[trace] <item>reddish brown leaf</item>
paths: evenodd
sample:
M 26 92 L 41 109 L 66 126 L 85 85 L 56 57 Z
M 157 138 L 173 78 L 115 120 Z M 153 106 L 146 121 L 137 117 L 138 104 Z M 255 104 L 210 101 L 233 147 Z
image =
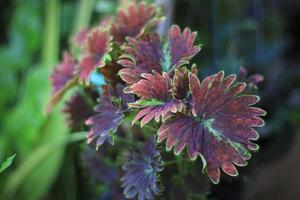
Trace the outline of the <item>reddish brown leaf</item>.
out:
M 189 72 L 189 86 L 191 91 L 193 103 L 193 116 L 188 113 L 184 114 L 177 114 L 169 118 L 160 128 L 158 132 L 158 141 L 160 142 L 166 139 L 166 146 L 168 150 L 174 148 L 175 154 L 178 154 L 187 146 L 188 153 L 191 159 L 195 159 L 200 156 L 203 162 L 203 169 L 207 171 L 208 175 L 214 183 L 218 183 L 220 176 L 220 168 L 226 173 L 235 177 L 238 173 L 234 165 L 243 166 L 247 164 L 246 160 L 251 156 L 250 150 L 254 151 L 258 149 L 258 145 L 254 144 L 250 141 L 258 139 L 258 133 L 252 128 L 263 126 L 265 122 L 259 117 L 267 114 L 261 108 L 250 107 L 260 99 L 256 96 L 250 95 L 239 95 L 245 88 L 245 83 L 239 83 L 233 85 L 236 76 L 232 75 L 228 76 L 224 79 L 224 72 L 218 74 L 205 78 L 201 83 L 195 74 Z
M 126 37 L 136 37 L 142 34 L 147 26 L 149 27 L 153 27 L 157 25 L 162 19 L 161 19 L 159 10 L 154 6 L 152 5 L 148 5 L 142 2 L 138 4 L 136 4 L 132 3 L 128 8 L 127 10 L 121 10 L 119 11 L 115 20 L 112 25 L 111 31 L 115 41 L 120 44 L 124 42 Z
M 157 72 L 161 73 L 162 71 L 170 73 L 176 68 L 188 63 L 190 59 L 198 53 L 200 49 L 200 47 L 193 44 L 196 36 L 196 32 L 191 33 L 191 32 L 187 27 L 182 33 L 178 26 L 172 26 L 171 30 L 170 28 L 168 39 L 166 41 L 162 39 L 159 35 L 155 34 L 149 35 L 145 35 L 137 39 L 129 39 L 124 49 L 125 53 L 118 62 L 126 68 L 120 70 L 119 74 L 123 80 L 127 83 L 131 84 L 135 83 L 139 80 L 142 73 L 151 73 L 152 70 L 156 70 Z
M 78 72 L 79 70 L 79 77 L 80 81 L 84 81 L 88 83 L 91 74 L 95 69 L 103 67 L 105 65 L 105 61 L 108 57 L 109 58 L 108 54 L 111 50 L 111 39 L 112 39 L 109 34 L 108 31 L 95 28 L 91 33 L 90 32 L 86 41 L 85 54 L 79 65 Z

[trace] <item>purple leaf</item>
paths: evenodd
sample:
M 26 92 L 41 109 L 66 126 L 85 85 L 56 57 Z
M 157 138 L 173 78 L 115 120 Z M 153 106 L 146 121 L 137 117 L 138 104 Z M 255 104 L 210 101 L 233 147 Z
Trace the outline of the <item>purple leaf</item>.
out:
M 247 88 L 245 88 L 249 91 L 253 90 L 258 88 L 258 84 L 264 81 L 264 77 L 260 74 L 254 74 L 250 76 L 248 76 L 248 72 L 246 68 L 242 67 L 241 66 L 239 70 L 238 79 L 239 81 L 247 83 Z
M 158 130 L 158 141 L 160 142 L 166 139 L 166 144 L 167 150 L 174 148 L 175 154 L 179 154 L 183 150 L 186 145 L 189 157 L 193 160 L 200 156 L 203 162 L 203 169 L 207 171 L 209 177 L 215 183 L 219 183 L 220 173 L 220 168 L 226 173 L 235 177 L 238 173 L 234 165 L 242 166 L 246 165 L 251 155 L 250 150 L 254 151 L 258 150 L 258 146 L 250 141 L 258 139 L 258 133 L 252 128 L 263 126 L 265 122 L 259 117 L 267 114 L 262 109 L 250 106 L 257 102 L 259 98 L 253 95 L 237 95 L 245 89 L 246 85 L 242 83 L 233 84 L 235 77 L 234 75 L 227 76 L 224 80 L 224 72 L 205 78 L 201 83 L 195 74 L 189 72 L 189 85 L 192 96 L 193 104 L 193 114 L 188 113 L 182 114 L 176 114 L 166 120 Z
M 131 84 L 136 83 L 140 78 L 142 73 L 150 73 L 154 70 L 160 73 L 163 71 L 166 72 L 171 72 L 175 68 L 177 68 L 185 64 L 189 63 L 189 60 L 199 52 L 200 47 L 193 44 L 196 36 L 196 32 L 191 33 L 191 32 L 187 27 L 182 33 L 178 26 L 172 26 L 169 32 L 168 40 L 164 41 L 159 35 L 155 34 L 149 35 L 145 35 L 141 37 L 136 39 L 132 38 L 128 40 L 128 44 L 126 44 L 124 49 L 125 53 L 118 62 L 126 68 L 119 70 L 119 75 L 126 83 Z
M 187 68 L 183 67 L 182 68 L 176 69 L 173 78 L 173 86 L 171 90 L 172 94 L 175 99 L 184 99 L 188 97 L 189 91 L 187 88 L 189 88 L 189 82 L 188 75 L 190 71 Z M 196 65 L 193 65 L 191 70 L 196 76 L 198 72 Z
M 106 65 L 101 68 L 100 67 L 100 72 L 102 73 L 105 78 L 105 81 L 110 84 L 114 87 L 116 87 L 117 83 L 118 84 L 124 83 L 123 82 L 118 75 L 117 77 L 118 72 L 122 67 L 121 65 L 117 63 L 113 60 L 112 61 L 107 63 Z
M 147 140 L 143 149 L 140 153 L 132 152 L 128 157 L 128 163 L 122 167 L 125 172 L 125 174 L 122 178 L 123 183 L 122 187 L 124 187 L 124 195 L 128 198 L 132 198 L 137 195 L 139 200 L 150 199 L 154 199 L 154 195 L 158 195 L 160 193 L 160 189 L 157 185 L 158 177 L 158 173 L 163 170 L 162 166 L 162 162 L 160 154 L 160 151 L 156 149 L 156 144 L 154 138 L 151 138 Z
M 104 160 L 106 158 L 101 153 L 92 148 L 88 146 L 87 146 L 83 152 L 81 157 L 84 165 L 89 171 L 91 177 L 99 181 L 101 181 L 107 183 L 111 183 L 115 181 L 117 181 L 118 178 L 117 169 L 113 166 L 108 165 Z
M 64 52 L 63 59 L 63 61 L 55 68 L 54 69 L 50 79 L 52 83 L 52 92 L 55 93 L 62 89 L 71 78 L 73 77 L 74 73 L 75 66 L 78 64 L 76 62 L 68 52 Z
M 68 115 L 68 117 L 67 121 L 70 128 L 74 129 L 82 127 L 82 125 L 84 125 L 85 120 L 94 113 L 92 108 L 85 97 L 81 94 L 79 93 L 77 93 L 74 95 L 65 103 L 65 106 L 62 111 Z
M 104 66 L 105 64 L 105 59 L 109 58 L 108 54 L 111 50 L 111 42 L 112 38 L 110 36 L 108 31 L 103 31 L 97 28 L 97 29 L 92 30 L 89 34 L 87 39 L 86 42 L 85 54 L 82 60 L 80 61 L 79 66 L 79 77 L 80 81 L 86 81 L 88 84 L 90 75 L 96 68 L 100 68 Z
M 200 51 L 200 47 L 198 46 L 194 46 L 194 41 L 196 37 L 197 33 L 198 32 L 191 32 L 190 28 L 185 28 L 182 33 L 181 30 L 178 25 L 177 27 L 176 25 L 170 29 L 168 37 L 169 43 L 169 48 L 171 59 L 171 65 L 169 66 L 163 66 L 163 68 L 167 68 L 168 71 L 171 67 L 178 67 L 189 63 L 189 60 L 193 57 Z
M 183 103 L 179 100 L 173 99 L 169 91 L 172 86 L 172 81 L 168 74 L 164 73 L 161 75 L 155 71 L 153 71 L 153 74 L 149 74 L 145 73 L 141 75 L 142 79 L 138 82 L 132 85 L 126 89 L 126 92 L 133 93 L 137 95 L 140 99 L 133 103 L 130 103 L 129 106 L 135 108 L 143 108 L 137 115 L 132 122 L 134 124 L 138 120 L 142 118 L 141 123 L 141 127 L 149 122 L 154 118 L 158 122 L 161 116 L 164 117 L 171 112 L 174 113 L 178 111 L 183 109 Z
M 105 85 L 104 90 L 104 94 L 111 97 L 115 97 L 120 99 L 122 103 L 122 106 L 120 106 L 124 109 L 127 109 L 128 107 L 128 105 L 126 105 L 135 101 L 134 95 L 133 94 L 125 93 L 124 90 L 125 86 L 121 84 L 117 84 L 116 87 L 114 87 L 110 85 Z
M 77 33 L 76 33 L 72 39 L 72 43 L 76 45 L 83 46 L 81 45 L 85 44 L 88 37 L 88 35 L 90 31 L 90 29 L 86 28 L 83 29 Z
M 126 37 L 136 37 L 142 35 L 147 26 L 148 28 L 154 27 L 159 24 L 159 23 L 162 19 L 160 15 L 159 9 L 158 11 L 155 6 L 151 5 L 146 5 L 146 4 L 142 2 L 138 4 L 136 4 L 132 3 L 128 8 L 127 10 L 120 10 L 117 15 L 115 20 L 112 24 L 112 26 L 111 31 L 115 41 L 120 44 L 121 44 L 125 41 Z
M 99 103 L 95 110 L 97 114 L 89 118 L 86 122 L 87 125 L 91 126 L 90 130 L 88 134 L 88 143 L 90 143 L 95 139 L 97 139 L 96 144 L 97 144 L 97 148 L 101 145 L 107 140 L 112 146 L 114 142 L 113 139 L 113 135 L 117 130 L 118 126 L 121 124 L 123 117 L 123 112 L 118 107 L 113 104 L 110 97 L 106 96 L 101 96 L 99 99 Z
M 142 73 L 151 73 L 153 69 L 160 73 L 162 70 L 160 63 L 163 57 L 162 52 L 162 48 L 160 39 L 159 35 L 153 34 L 155 35 L 149 35 L 143 36 L 137 39 L 132 38 L 128 40 L 128 44 L 125 48 L 126 55 L 123 55 L 121 60 L 119 60 L 119 64 L 120 64 L 126 68 L 120 70 L 119 73 L 121 79 L 130 84 L 138 82 Z

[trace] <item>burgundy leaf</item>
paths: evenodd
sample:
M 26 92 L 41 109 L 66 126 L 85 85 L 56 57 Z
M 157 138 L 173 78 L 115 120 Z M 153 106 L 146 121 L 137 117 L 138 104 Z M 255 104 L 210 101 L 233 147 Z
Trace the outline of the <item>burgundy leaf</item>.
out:
M 258 84 L 264 81 L 264 76 L 263 76 L 260 74 L 256 74 L 249 76 L 247 80 L 247 82 L 251 90 L 253 87 L 253 89 L 257 89 Z
M 105 80 L 106 82 L 111 84 L 114 88 L 117 84 L 123 83 L 123 82 L 118 75 L 117 77 L 118 72 L 122 67 L 122 66 L 114 61 L 112 61 L 108 63 L 100 69 L 101 72 L 105 78 Z
M 74 35 L 71 41 L 73 44 L 81 46 L 85 44 L 86 44 L 88 37 L 89 33 L 94 30 L 88 28 L 84 28 L 79 31 L 79 32 Z M 99 25 L 102 29 L 106 29 L 109 28 L 109 27 L 112 22 L 112 18 L 110 17 L 105 17 L 100 20 Z
M 79 64 L 79 75 L 80 81 L 84 81 L 89 82 L 89 78 L 91 73 L 97 68 L 102 68 L 105 64 L 105 59 L 109 58 L 108 54 L 111 50 L 111 39 L 112 39 L 109 34 L 108 31 L 102 31 L 99 29 L 95 29 L 89 34 L 87 39 L 86 41 L 85 54 L 83 58 Z
M 111 31 L 115 41 L 120 44 L 124 42 L 126 37 L 136 37 L 142 34 L 147 26 L 149 27 L 153 27 L 157 25 L 162 19 L 160 16 L 160 12 L 159 11 L 155 6 L 151 5 L 146 5 L 146 4 L 142 2 L 138 4 L 136 4 L 132 3 L 128 8 L 127 10 L 121 10 L 119 11 L 115 20 L 112 25 Z
M 136 94 L 140 99 L 133 103 L 127 104 L 131 107 L 136 108 L 143 108 L 137 115 L 132 122 L 133 124 L 138 120 L 142 118 L 141 125 L 142 126 L 146 124 L 154 118 L 158 122 L 161 116 L 163 117 L 167 116 L 170 112 L 175 113 L 180 110 L 182 110 L 184 105 L 180 100 L 172 99 L 171 93 L 169 92 L 171 88 L 172 83 L 171 79 L 167 73 L 160 74 L 153 70 L 153 74 L 149 74 L 145 73 L 141 75 L 143 79 L 127 88 L 126 91 L 127 92 Z
M 134 102 L 135 99 L 133 94 L 124 93 L 124 89 L 125 87 L 123 85 L 119 84 L 117 84 L 115 91 L 115 96 L 118 97 L 122 100 L 122 102 L 123 104 L 124 102 L 123 107 L 127 107 L 127 104 Z
M 71 97 L 65 104 L 65 106 L 62 111 L 68 115 L 68 117 L 67 121 L 70 128 L 74 129 L 79 128 L 83 126 L 86 119 L 94 113 L 92 108 L 91 106 L 83 95 L 79 93 L 77 93 Z
M 264 76 L 263 76 L 260 74 L 254 74 L 250 76 L 248 76 L 248 72 L 246 68 L 242 67 L 239 68 L 238 80 L 247 83 L 247 88 L 245 88 L 249 91 L 253 90 L 258 88 L 258 84 L 264 81 Z
M 238 75 L 238 79 L 241 81 L 246 79 L 248 75 L 248 70 L 245 68 L 241 66 L 239 69 Z
M 76 33 L 72 39 L 72 43 L 76 45 L 83 46 L 81 45 L 85 44 L 88 37 L 88 35 L 90 31 L 90 29 L 86 28 L 83 29 L 77 33 Z
M 151 73 L 152 70 L 156 70 L 158 72 L 169 72 L 176 68 L 188 63 L 191 58 L 199 52 L 200 48 L 199 46 L 194 46 L 193 44 L 196 36 L 196 32 L 191 33 L 191 32 L 187 27 L 182 33 L 178 26 L 172 26 L 169 32 L 168 38 L 165 42 L 159 35 L 155 34 L 149 35 L 145 35 L 141 37 L 136 39 L 132 38 L 128 40 L 128 44 L 126 44 L 124 49 L 125 53 L 118 62 L 126 68 L 119 71 L 119 74 L 123 80 L 127 83 L 131 84 L 135 83 L 139 80 L 142 73 Z
M 220 173 L 220 168 L 226 173 L 235 177 L 238 173 L 234 165 L 242 166 L 246 165 L 251 155 L 250 150 L 258 150 L 258 145 L 254 144 L 250 141 L 258 139 L 258 133 L 252 128 L 263 126 L 265 122 L 259 117 L 267 114 L 261 108 L 250 107 L 260 99 L 256 96 L 252 95 L 237 95 L 245 89 L 246 85 L 242 83 L 233 84 L 235 76 L 231 75 L 223 79 L 224 73 L 221 72 L 217 74 L 206 78 L 201 83 L 195 74 L 189 73 L 190 90 L 192 94 L 194 106 L 193 111 L 193 115 L 187 114 L 177 114 L 165 121 L 158 131 L 158 141 L 160 142 L 166 139 L 166 146 L 168 150 L 174 148 L 175 154 L 179 154 L 187 145 L 188 154 L 192 160 L 196 159 L 198 155 L 202 158 L 203 166 L 211 180 L 215 183 L 219 183 Z
M 125 49 L 126 55 L 123 55 L 121 60 L 118 60 L 120 64 L 126 68 L 119 71 L 119 74 L 122 79 L 123 80 L 128 83 L 131 84 L 138 82 L 142 73 L 151 73 L 154 69 L 158 72 L 162 71 L 160 64 L 163 56 L 162 51 L 161 41 L 159 35 L 156 34 L 152 35 L 146 35 L 141 37 L 137 39 L 132 39 L 134 38 L 129 39 L 128 43 Z
M 115 97 L 120 99 L 122 104 L 122 109 L 127 109 L 128 107 L 128 105 L 126 105 L 135 101 L 134 95 L 133 94 L 125 93 L 124 94 L 124 90 L 125 86 L 121 84 L 117 84 L 116 87 L 114 87 L 110 85 L 105 85 L 103 88 L 105 96 L 106 95 L 111 97 Z
M 88 134 L 88 143 L 92 142 L 95 139 L 97 139 L 96 143 L 97 147 L 101 145 L 102 145 L 107 139 L 112 146 L 114 142 L 113 139 L 113 135 L 117 130 L 118 126 L 121 124 L 123 117 L 123 112 L 118 107 L 113 104 L 110 97 L 106 96 L 101 96 L 99 99 L 99 103 L 95 110 L 97 114 L 89 118 L 86 122 L 86 124 L 92 126 Z
M 63 59 L 63 61 L 55 68 L 54 69 L 50 79 L 52 83 L 52 92 L 55 93 L 62 89 L 66 84 L 73 76 L 75 67 L 77 64 L 76 62 L 68 52 L 64 52 Z
M 169 48 L 171 60 L 171 65 L 169 66 L 163 66 L 163 68 L 167 68 L 168 71 L 171 67 L 178 67 L 188 63 L 190 62 L 188 61 L 200 51 L 200 47 L 198 46 L 194 46 L 193 47 L 195 38 L 196 38 L 197 32 L 191 32 L 190 28 L 185 28 L 182 33 L 180 27 L 175 25 L 170 29 L 168 37 L 169 43 Z
M 186 89 L 189 88 L 189 82 L 188 75 L 189 71 L 187 68 L 183 67 L 182 68 L 176 69 L 174 74 L 173 81 L 173 86 L 171 90 L 172 92 L 173 97 L 177 99 L 184 99 L 188 97 L 189 92 L 190 91 Z M 196 65 L 193 65 L 191 70 L 196 76 L 198 72 Z

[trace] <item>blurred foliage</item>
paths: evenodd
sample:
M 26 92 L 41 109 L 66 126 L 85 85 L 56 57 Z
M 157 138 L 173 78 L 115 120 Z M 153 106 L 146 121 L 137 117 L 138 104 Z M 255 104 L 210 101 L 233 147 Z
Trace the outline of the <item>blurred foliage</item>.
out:
M 0 191 L 0 199 L 39 199 L 47 194 L 60 171 L 64 163 L 65 149 L 68 143 L 84 140 L 86 136 L 81 133 L 70 135 L 65 122 L 65 117 L 60 114 L 60 107 L 48 116 L 45 113 L 45 107 L 51 92 L 50 84 L 48 80 L 52 68 L 58 61 L 58 56 L 63 48 L 69 41 L 69 37 L 76 31 L 89 25 L 93 12 L 98 20 L 100 16 L 114 11 L 116 2 L 110 1 L 103 7 L 100 1 L 70 1 L 48 0 L 43 1 L 35 0 L 29 0 L 23 1 L 15 0 L 5 5 L 7 10 L 1 15 L 8 15 L 10 20 L 6 28 L 7 41 L 0 46 L 0 64 L 1 68 L 0 79 L 0 113 L 2 117 L 0 123 L 0 164 L 9 155 L 16 153 L 18 156 L 6 173 L 1 174 Z M 75 188 L 68 188 L 68 195 L 74 199 L 76 195 L 69 195 L 75 192 Z M 10 162 L 5 161 L 1 167 L 5 168 L 9 166 Z M 67 167 L 73 168 L 71 160 Z M 67 178 L 65 183 L 71 183 Z
M 116 12 L 118 3 L 127 4 L 127 0 L 73 0 L 12 0 L 2 5 L 1 16 L 9 21 L 1 24 L 2 35 L 0 49 L 0 117 L 0 163 L 4 162 L 12 165 L 0 174 L 0 199 L 78 199 L 89 199 L 95 196 L 90 186 L 96 184 L 88 179 L 88 175 L 81 171 L 82 168 L 79 157 L 80 146 L 71 144 L 85 139 L 85 135 L 81 133 L 70 134 L 65 122 L 65 117 L 60 114 L 60 106 L 51 114 L 47 116 L 44 111 L 47 102 L 51 93 L 48 78 L 52 67 L 57 63 L 60 52 L 65 49 L 73 33 L 91 24 L 98 24 L 100 18 Z M 224 1 L 210 0 L 176 0 L 174 4 L 174 22 L 182 27 L 188 26 L 199 32 L 199 43 L 203 44 L 202 50 L 195 59 L 204 64 L 200 68 L 200 76 L 213 73 L 220 69 L 225 69 L 227 73 L 237 73 L 240 66 L 245 66 L 252 73 L 260 73 L 266 77 L 265 83 L 259 86 L 259 92 L 262 97 L 262 107 L 269 112 L 266 122 L 267 126 L 261 131 L 261 151 L 256 155 L 249 168 L 241 170 L 241 178 L 235 182 L 228 178 L 219 185 L 212 187 L 210 197 L 221 200 L 222 195 L 232 199 L 239 199 L 242 191 L 241 185 L 247 185 L 246 176 L 251 170 L 271 160 L 282 156 L 289 148 L 295 133 L 299 128 L 300 110 L 299 91 L 295 87 L 299 84 L 300 71 L 292 61 L 283 60 L 283 53 L 290 43 L 283 31 L 284 20 L 278 12 L 279 6 L 278 1 L 273 0 L 265 1 L 253 0 L 242 1 L 234 0 Z M 180 180 L 177 176 L 163 178 L 174 179 L 174 185 L 170 187 L 170 197 L 172 192 L 186 191 L 186 183 L 194 183 L 193 177 L 189 172 L 190 167 L 202 169 L 198 162 L 189 166 L 181 165 L 175 173 L 182 173 L 186 180 Z M 189 185 L 191 190 L 188 199 L 207 199 L 201 192 L 205 189 L 193 188 Z M 4 161 L 13 154 L 17 155 L 12 163 Z M 206 188 L 208 184 L 204 181 L 196 184 Z M 102 191 L 105 186 L 97 185 L 95 190 Z

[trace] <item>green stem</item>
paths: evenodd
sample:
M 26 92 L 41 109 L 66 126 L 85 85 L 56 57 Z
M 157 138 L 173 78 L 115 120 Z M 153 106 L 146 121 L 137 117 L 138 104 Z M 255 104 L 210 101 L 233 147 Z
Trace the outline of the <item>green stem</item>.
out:
M 87 28 L 88 24 L 89 25 L 92 14 L 93 8 L 94 8 L 95 0 L 77 0 L 79 1 L 78 6 L 78 10 L 76 16 L 75 24 L 74 29 L 74 33 L 76 33 L 83 29 L 83 28 Z
M 140 147 L 141 145 L 141 144 L 133 140 L 132 140 L 118 136 L 116 136 L 116 140 L 122 142 L 126 144 L 129 144 L 136 147 Z
M 184 178 L 186 174 L 184 173 L 183 164 L 184 158 L 183 160 L 181 156 L 179 156 L 178 159 L 177 168 L 179 176 L 182 177 L 181 182 L 180 180 L 180 184 L 182 188 L 185 192 L 188 192 L 188 189 L 185 182 L 183 178 Z
M 46 159 L 47 159 L 49 155 L 50 155 L 57 150 L 63 148 L 68 144 L 81 141 L 86 139 L 86 136 L 87 132 L 80 132 L 76 133 L 73 133 L 69 135 L 69 136 L 65 138 L 61 138 L 58 140 L 53 140 L 49 143 L 42 145 L 38 147 L 32 152 L 31 156 L 26 159 L 19 167 L 9 179 L 7 182 L 7 186 L 4 192 L 5 199 L 9 199 L 9 196 L 13 195 L 15 191 L 15 188 L 19 188 L 21 183 L 28 177 L 30 173 Z
M 144 127 L 155 132 L 157 132 L 157 129 L 147 124 L 142 127 Z M 141 122 L 139 121 L 135 123 L 140 126 L 141 124 Z
M 179 158 L 179 159 L 176 160 L 164 161 L 163 165 L 166 166 L 170 165 L 175 164 L 181 163 L 181 161 L 190 161 L 188 160 L 187 160 Z
M 75 77 L 68 81 L 65 86 L 53 95 L 47 105 L 46 109 L 46 113 L 50 113 L 52 109 L 55 105 L 59 103 L 66 93 L 72 88 L 78 84 L 78 76 L 75 76 Z
M 57 62 L 59 50 L 60 25 L 60 1 L 58 0 L 47 0 L 45 8 L 46 8 L 45 13 L 46 11 L 45 21 L 44 38 L 45 38 L 42 51 L 42 63 L 46 65 L 47 68 L 51 67 Z
M 145 125 L 142 127 L 144 127 L 155 132 L 157 132 L 157 129 L 153 127 L 152 127 L 149 125 Z
M 75 132 L 77 133 L 72 133 L 69 138 L 68 141 L 68 143 L 72 143 L 85 140 L 87 139 L 87 132 Z
M 180 161 L 176 160 L 172 160 L 170 161 L 165 161 L 163 164 L 163 166 L 168 166 L 174 164 L 176 164 Z

